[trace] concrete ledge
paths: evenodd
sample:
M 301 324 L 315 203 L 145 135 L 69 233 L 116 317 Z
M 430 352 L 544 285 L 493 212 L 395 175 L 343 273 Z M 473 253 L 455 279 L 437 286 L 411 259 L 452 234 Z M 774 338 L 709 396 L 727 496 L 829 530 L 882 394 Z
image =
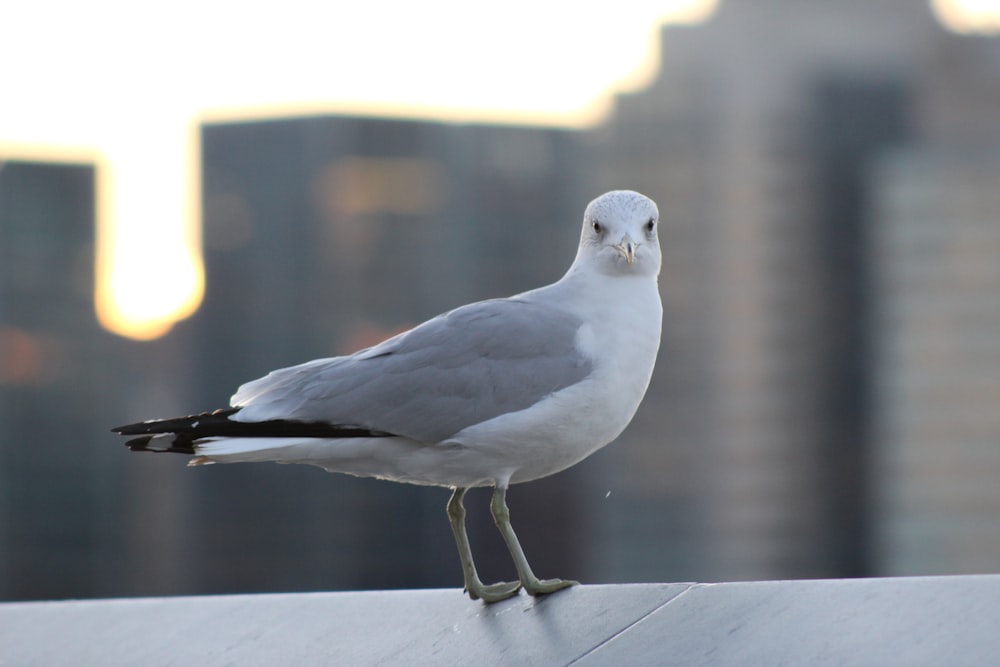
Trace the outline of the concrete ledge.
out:
M 260 595 L 0 604 L 0 665 L 393 665 L 397 664 L 474 665 L 709 665 L 819 664 L 840 665 L 992 665 L 1000 654 L 1000 575 L 950 577 L 708 584 L 654 584 L 575 587 L 543 599 L 522 596 L 489 607 L 469 600 L 457 590 L 437 590 Z

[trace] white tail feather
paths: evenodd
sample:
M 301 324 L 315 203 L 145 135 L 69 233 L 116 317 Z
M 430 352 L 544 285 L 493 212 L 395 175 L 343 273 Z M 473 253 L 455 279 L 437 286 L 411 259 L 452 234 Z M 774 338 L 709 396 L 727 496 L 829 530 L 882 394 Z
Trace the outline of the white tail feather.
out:
M 207 439 L 196 444 L 195 451 L 198 458 L 192 460 L 192 466 L 210 462 L 227 463 L 263 461 L 294 462 L 308 463 L 319 453 L 317 449 L 328 450 L 330 446 L 330 441 L 313 438 L 294 437 L 254 438 L 227 438 Z

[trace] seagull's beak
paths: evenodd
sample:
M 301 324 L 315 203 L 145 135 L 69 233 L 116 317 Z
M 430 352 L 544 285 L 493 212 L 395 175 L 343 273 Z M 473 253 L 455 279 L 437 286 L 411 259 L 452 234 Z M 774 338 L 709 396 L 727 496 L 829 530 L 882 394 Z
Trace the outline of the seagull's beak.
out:
M 634 261 L 637 244 L 632 240 L 630 236 L 626 234 L 620 243 L 612 246 L 623 256 L 629 265 L 632 265 Z

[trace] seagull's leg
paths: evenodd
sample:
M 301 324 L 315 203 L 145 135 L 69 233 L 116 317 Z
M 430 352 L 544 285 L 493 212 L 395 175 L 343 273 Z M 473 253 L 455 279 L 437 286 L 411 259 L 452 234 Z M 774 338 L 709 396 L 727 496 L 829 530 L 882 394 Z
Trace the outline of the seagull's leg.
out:
M 465 526 L 465 518 L 466 514 L 462 499 L 468 489 L 456 487 L 447 505 L 447 511 L 458 549 L 465 582 L 465 590 L 473 600 L 480 599 L 487 603 L 496 602 L 516 595 L 521 586 L 520 582 L 501 582 L 490 585 L 483 584 L 479 577 L 475 567 Z
M 553 579 L 539 580 L 532 572 L 522 549 L 511 525 L 509 510 L 505 499 L 507 487 L 498 485 L 495 489 L 491 503 L 491 511 L 497 526 L 500 531 L 512 557 L 522 585 L 525 591 L 532 595 L 538 595 L 550 593 L 580 583 L 572 580 Z

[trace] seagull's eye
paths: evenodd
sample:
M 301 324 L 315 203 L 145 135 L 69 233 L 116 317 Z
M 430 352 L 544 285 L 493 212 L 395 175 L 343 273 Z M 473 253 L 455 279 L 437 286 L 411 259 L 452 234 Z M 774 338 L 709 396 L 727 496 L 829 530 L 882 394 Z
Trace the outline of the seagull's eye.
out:
M 654 229 L 655 227 L 655 220 L 651 217 L 647 222 L 645 226 L 646 231 L 651 233 Z
M 592 222 L 592 228 L 595 233 L 599 235 L 603 232 L 603 227 L 600 222 L 596 220 Z

